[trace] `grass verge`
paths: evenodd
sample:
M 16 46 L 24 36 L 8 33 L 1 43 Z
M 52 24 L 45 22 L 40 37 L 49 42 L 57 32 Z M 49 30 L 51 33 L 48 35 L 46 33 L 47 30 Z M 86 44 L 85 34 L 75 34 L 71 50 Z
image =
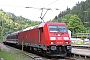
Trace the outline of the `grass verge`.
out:
M 22 54 L 21 52 L 15 52 L 11 53 L 13 52 L 9 52 L 1 51 L 0 49 L 0 58 L 3 58 L 5 60 L 25 60 L 25 58 Z
M 13 53 L 13 54 L 9 52 L 0 51 L 0 58 L 3 58 L 5 60 L 16 60 L 15 55 L 17 54 Z

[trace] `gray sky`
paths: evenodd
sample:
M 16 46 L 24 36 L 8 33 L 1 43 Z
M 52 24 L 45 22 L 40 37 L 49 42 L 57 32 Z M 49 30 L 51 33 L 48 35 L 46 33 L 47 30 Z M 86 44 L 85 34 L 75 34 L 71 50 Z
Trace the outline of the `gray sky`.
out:
M 68 5 L 69 8 L 73 8 L 71 7 L 75 6 L 75 4 L 79 1 L 79 2 L 83 1 L 87 1 L 86 0 L 0 0 L 0 9 L 2 9 L 6 12 L 10 12 L 15 14 L 16 16 L 20 16 L 20 15 L 31 20 L 41 21 L 39 17 L 40 17 L 41 11 L 40 9 L 27 8 L 23 8 L 28 6 L 29 7 L 42 8 L 43 7 L 48 8 L 52 8 L 52 10 L 49 10 L 46 15 L 45 14 L 44 20 L 47 21 L 54 18 L 54 17 L 60 13 L 60 11 L 64 11 L 67 7 Z M 59 10 L 55 10 L 55 8 L 61 9 Z M 43 13 L 45 13 L 46 10 L 45 9 Z

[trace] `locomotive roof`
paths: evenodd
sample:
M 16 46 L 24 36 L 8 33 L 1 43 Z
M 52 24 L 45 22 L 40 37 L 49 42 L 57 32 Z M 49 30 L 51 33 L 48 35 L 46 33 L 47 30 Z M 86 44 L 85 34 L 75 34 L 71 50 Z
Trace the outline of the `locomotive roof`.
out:
M 47 22 L 48 25 L 65 25 L 65 23 L 61 22 Z
M 62 24 L 60 25 L 65 25 L 65 23 L 53 22 L 44 22 L 38 25 L 32 26 L 22 30 L 23 31 L 31 30 L 31 29 L 43 27 L 45 24 L 52 25 L 57 25 Z
M 23 31 L 31 30 L 31 29 L 43 27 L 45 24 L 46 23 L 41 23 L 41 24 L 33 26 L 27 28 L 22 30 Z

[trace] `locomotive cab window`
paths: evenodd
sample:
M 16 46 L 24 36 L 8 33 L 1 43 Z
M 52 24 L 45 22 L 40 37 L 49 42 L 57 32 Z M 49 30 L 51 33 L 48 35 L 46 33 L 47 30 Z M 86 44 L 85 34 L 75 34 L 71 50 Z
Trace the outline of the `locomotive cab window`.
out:
M 58 26 L 58 31 L 61 32 L 66 32 L 66 26 Z
M 57 27 L 58 26 L 49 26 L 49 31 L 52 32 L 58 32 Z
M 66 32 L 66 26 L 49 26 L 49 31 L 52 32 Z

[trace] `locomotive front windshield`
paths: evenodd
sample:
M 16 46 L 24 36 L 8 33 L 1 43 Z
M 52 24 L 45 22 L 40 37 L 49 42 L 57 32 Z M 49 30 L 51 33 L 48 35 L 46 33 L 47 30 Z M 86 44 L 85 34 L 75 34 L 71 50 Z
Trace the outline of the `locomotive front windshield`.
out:
M 49 26 L 49 31 L 52 32 L 66 32 L 66 26 Z

